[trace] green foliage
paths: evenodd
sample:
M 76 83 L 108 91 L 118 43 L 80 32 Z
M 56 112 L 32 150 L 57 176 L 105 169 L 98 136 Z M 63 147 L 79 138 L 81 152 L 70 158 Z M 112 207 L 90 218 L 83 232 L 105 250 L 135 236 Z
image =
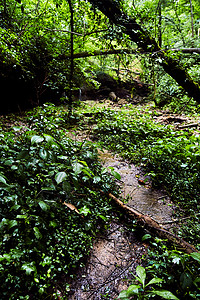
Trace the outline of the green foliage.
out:
M 199 275 L 200 267 L 200 254 L 195 252 L 188 254 L 184 254 L 177 250 L 171 250 L 166 246 L 165 241 L 157 238 L 155 239 L 148 237 L 150 242 L 150 247 L 148 251 L 148 259 L 144 258 L 146 266 L 146 270 L 139 265 L 136 269 L 136 273 L 135 277 L 136 283 L 130 285 L 127 290 L 125 290 L 120 293 L 118 298 L 123 299 L 150 299 L 156 295 L 163 299 L 198 299 L 200 292 L 200 285 L 199 287 L 200 279 Z M 173 293 L 169 292 L 173 290 Z M 177 294 L 177 297 L 173 294 Z
M 170 250 L 166 245 L 163 240 L 156 238 L 158 239 L 150 240 L 151 249 L 149 249 L 148 272 L 152 274 L 161 278 L 165 284 L 165 288 L 172 291 L 176 291 L 178 298 L 183 299 L 198 299 L 200 292 L 200 288 L 199 284 L 200 280 L 199 273 L 200 269 L 199 258 L 199 253 L 184 254 L 180 251 L 176 250 Z
M 148 283 L 145 282 L 146 278 L 146 273 L 145 269 L 141 266 L 137 266 L 136 271 L 137 276 L 135 276 L 135 278 L 140 284 L 135 285 L 137 284 L 130 285 L 128 289 L 120 293 L 118 298 L 126 300 L 127 299 L 134 299 L 134 296 L 137 296 L 137 299 L 150 299 L 154 296 L 157 295 L 161 297 L 163 299 L 171 299 L 178 300 L 178 298 L 169 291 L 167 290 L 158 290 L 153 287 L 152 289 L 148 290 L 150 286 L 160 284 L 164 281 L 161 278 L 155 277 L 151 279 Z
M 111 213 L 111 206 L 98 190 L 108 190 L 113 183 L 111 175 L 98 164 L 97 151 L 93 144 L 88 142 L 84 144 L 70 139 L 66 131 L 58 129 L 58 124 L 64 120 L 60 117 L 54 118 L 56 124 L 52 123 L 50 111 L 54 107 L 45 105 L 43 110 L 35 111 L 34 118 L 30 120 L 33 129 L 29 129 L 23 134 L 17 136 L 15 131 L 6 132 L 1 129 L 0 134 L 0 153 L 1 157 L 0 168 L 0 212 L 1 220 L 0 224 L 1 242 L 0 263 L 1 299 L 44 299 L 48 294 L 52 295 L 75 267 L 82 265 L 84 256 L 88 254 L 91 246 L 93 236 L 110 217 Z M 62 111 L 63 117 L 66 112 Z
M 174 202 L 182 208 L 186 213 L 190 212 L 191 218 L 185 221 L 182 228 L 182 235 L 189 239 L 192 243 L 197 244 L 200 242 L 198 233 L 199 229 L 199 219 L 197 214 L 199 211 L 200 169 L 199 158 L 199 146 L 200 140 L 199 135 L 193 135 L 192 132 L 174 131 L 172 127 L 168 126 L 164 126 L 154 122 L 152 118 L 156 116 L 151 109 L 146 108 L 146 111 L 142 108 L 126 112 L 113 112 L 109 110 L 104 111 L 104 115 L 94 129 L 94 137 L 101 141 L 103 144 L 128 159 L 142 164 L 147 174 L 151 175 L 154 187 L 162 186 L 169 192 Z

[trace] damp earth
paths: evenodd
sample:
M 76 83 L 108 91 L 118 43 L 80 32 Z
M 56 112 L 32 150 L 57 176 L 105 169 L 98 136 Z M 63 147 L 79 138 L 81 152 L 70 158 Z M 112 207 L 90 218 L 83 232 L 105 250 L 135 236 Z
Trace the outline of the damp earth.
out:
M 146 243 L 142 241 L 141 237 L 139 238 L 137 233 L 128 231 L 125 225 L 114 220 L 97 238 L 94 242 L 92 250 L 84 267 L 79 269 L 74 277 L 69 279 L 69 291 L 67 300 L 84 300 L 113 299 L 117 299 L 120 292 L 128 287 L 134 279 L 135 270 L 137 266 L 142 264 L 142 257 L 146 256 L 148 247 Z M 149 216 L 163 226 L 168 230 L 173 222 L 173 213 L 174 207 L 165 191 L 153 189 L 151 185 L 151 181 L 149 177 L 144 175 L 141 168 L 129 163 L 118 156 L 106 150 L 99 150 L 99 157 L 104 167 L 113 167 L 115 171 L 121 175 L 121 180 L 117 181 L 120 186 L 122 198 L 126 200 L 126 204 L 144 214 Z

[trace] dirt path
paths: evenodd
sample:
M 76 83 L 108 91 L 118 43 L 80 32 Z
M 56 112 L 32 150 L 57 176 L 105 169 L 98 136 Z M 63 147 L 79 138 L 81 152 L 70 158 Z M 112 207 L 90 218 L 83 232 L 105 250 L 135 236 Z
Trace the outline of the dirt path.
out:
M 147 246 L 138 239 L 135 233 L 131 233 L 121 224 L 113 222 L 107 230 L 101 235 L 95 241 L 89 258 L 85 267 L 79 270 L 76 279 L 69 282 L 70 286 L 70 291 L 68 297 L 69 300 L 85 300 L 112 299 L 116 299 L 121 291 L 129 286 L 131 281 L 135 277 L 131 274 L 135 272 L 136 266 L 142 263 L 141 259 L 147 252 Z M 99 151 L 99 155 L 103 165 L 107 167 L 113 167 L 121 176 L 120 184 L 122 191 L 122 197 L 128 199 L 128 205 L 136 209 L 141 212 L 150 216 L 158 222 L 162 224 L 171 222 L 173 213 L 173 207 L 167 195 L 162 191 L 152 189 L 150 180 L 144 183 L 144 178 L 141 174 L 141 170 L 132 164 L 130 165 L 125 161 L 105 150 L 104 152 Z

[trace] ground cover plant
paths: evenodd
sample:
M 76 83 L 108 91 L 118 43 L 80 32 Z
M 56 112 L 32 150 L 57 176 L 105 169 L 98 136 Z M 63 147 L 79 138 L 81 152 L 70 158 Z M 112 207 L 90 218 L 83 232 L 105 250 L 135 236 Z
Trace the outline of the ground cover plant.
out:
M 109 148 L 123 156 L 143 166 L 147 173 L 151 174 L 154 186 L 161 184 L 166 188 L 180 208 L 179 217 L 185 218 L 179 234 L 199 248 L 198 197 L 198 176 L 199 172 L 198 157 L 198 149 L 199 137 L 194 135 L 190 132 L 175 131 L 172 126 L 164 126 L 153 121 L 158 114 L 150 107 L 140 106 L 136 108 L 130 105 L 123 109 L 90 108 L 86 106 L 74 112 L 70 119 L 66 108 L 47 104 L 29 113 L 24 126 L 9 126 L 5 131 L 5 124 L 1 123 L 1 163 L 0 167 L 1 219 L 0 227 L 1 233 L 1 246 L 0 261 L 2 288 L 2 299 L 17 299 L 42 299 L 50 295 L 56 298 L 60 290 L 63 296 L 67 293 L 63 286 L 67 275 L 72 276 L 77 265 L 83 265 L 85 255 L 89 253 L 95 233 L 111 219 L 113 208 L 106 197 L 102 196 L 99 190 L 110 191 L 117 195 L 117 190 L 113 179 L 105 169 L 99 164 L 97 154 L 97 146 Z M 172 248 L 162 240 L 145 235 L 147 241 L 151 247 L 149 251 L 148 258 L 144 256 L 144 264 L 146 268 L 147 280 L 154 278 L 162 278 L 158 285 L 159 291 L 168 290 L 180 299 L 198 298 L 199 292 L 199 256 L 194 258 L 189 255 L 185 255 L 178 249 Z M 68 129 L 88 131 L 97 142 L 96 146 L 88 141 L 78 142 L 75 133 L 74 140 L 68 137 Z M 136 294 L 131 287 L 124 296 L 149 298 L 152 293 L 139 287 Z M 134 293 L 129 294 L 130 290 Z
M 107 147 L 119 153 L 122 157 L 126 157 L 131 161 L 142 164 L 146 172 L 151 175 L 154 187 L 162 186 L 168 191 L 175 203 L 179 205 L 181 214 L 190 214 L 190 219 L 185 221 L 192 230 L 189 234 L 185 232 L 185 236 L 194 244 L 199 244 L 199 192 L 200 188 L 199 181 L 200 172 L 199 157 L 200 154 L 199 149 L 200 138 L 198 133 L 194 134 L 192 131 L 177 131 L 170 125 L 165 126 L 153 121 L 155 114 L 152 110 L 146 109 L 146 114 L 144 114 L 144 108 L 139 110 L 132 107 L 132 111 L 129 115 L 125 112 L 107 110 L 94 128 L 94 137 L 101 141 Z M 184 231 L 187 229 L 184 227 Z
M 57 112 L 57 121 L 56 119 L 54 107 L 47 105 L 33 113 L 25 132 L 21 134 L 18 126 L 6 131 L 1 128 L 0 135 L 0 153 L 1 157 L 0 168 L 0 214 L 1 218 L 0 227 L 1 236 L 0 247 L 0 263 L 1 299 L 39 299 L 43 299 L 50 295 L 56 297 L 58 290 L 63 292 L 62 284 L 70 271 L 83 263 L 83 259 L 89 252 L 94 237 L 99 228 L 111 217 L 111 206 L 106 198 L 97 189 L 108 190 L 113 184 L 113 179 L 106 170 L 102 168 L 97 159 L 97 149 L 90 143 L 82 144 L 67 137 L 65 130 L 60 130 L 58 124 L 65 123 L 65 113 Z M 54 124 L 51 120 L 54 113 Z
M 175 130 L 173 126 L 169 125 L 162 125 L 155 122 L 157 112 L 151 108 L 143 106 L 139 108 L 129 107 L 124 110 L 102 109 L 98 112 L 94 109 L 94 115 L 90 114 L 89 123 L 96 123 L 93 127 L 93 138 L 97 140 L 103 146 L 108 148 L 133 162 L 141 165 L 146 173 L 151 175 L 152 181 L 154 187 L 163 187 L 167 190 L 173 201 L 177 205 L 176 216 L 180 220 L 178 230 L 178 235 L 195 245 L 199 249 L 200 244 L 199 235 L 199 178 L 200 174 L 199 163 L 199 133 L 192 130 L 186 131 Z M 156 278 L 162 278 L 165 288 L 175 292 L 181 299 L 198 298 L 199 294 L 199 264 L 192 259 L 189 255 L 184 255 L 177 249 L 172 249 L 162 240 L 157 239 L 157 242 L 153 239 L 149 253 L 148 264 L 151 272 Z M 139 295 L 145 299 L 152 296 L 152 291 L 146 297 L 141 290 L 135 291 L 133 287 L 128 292 L 124 292 L 124 299 L 128 299 L 134 296 Z M 165 299 L 174 299 L 169 297 Z

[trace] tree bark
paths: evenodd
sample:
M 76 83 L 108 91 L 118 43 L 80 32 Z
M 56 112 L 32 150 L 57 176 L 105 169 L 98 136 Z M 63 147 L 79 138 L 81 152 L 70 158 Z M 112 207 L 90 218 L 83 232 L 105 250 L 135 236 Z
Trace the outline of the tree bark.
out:
M 72 98 L 73 80 L 74 68 L 74 56 L 73 58 L 74 52 L 74 39 L 73 35 L 74 29 L 74 12 L 73 5 L 71 1 L 72 0 L 68 0 L 69 7 L 70 11 L 70 27 L 71 31 L 70 38 L 70 70 L 69 87 L 69 117 L 72 113 L 72 107 L 73 103 Z
M 188 96 L 194 98 L 200 104 L 200 88 L 199 84 L 192 79 L 185 69 L 181 66 L 177 60 L 173 58 L 170 54 L 162 50 L 157 43 L 146 30 L 142 28 L 140 24 L 137 23 L 136 19 L 130 17 L 121 9 L 120 2 L 116 0 L 89 0 L 92 4 L 96 6 L 102 13 L 108 17 L 111 22 L 119 26 L 123 29 L 124 33 L 128 35 L 132 41 L 136 43 L 144 52 L 153 53 L 153 57 L 174 80 L 187 92 Z

